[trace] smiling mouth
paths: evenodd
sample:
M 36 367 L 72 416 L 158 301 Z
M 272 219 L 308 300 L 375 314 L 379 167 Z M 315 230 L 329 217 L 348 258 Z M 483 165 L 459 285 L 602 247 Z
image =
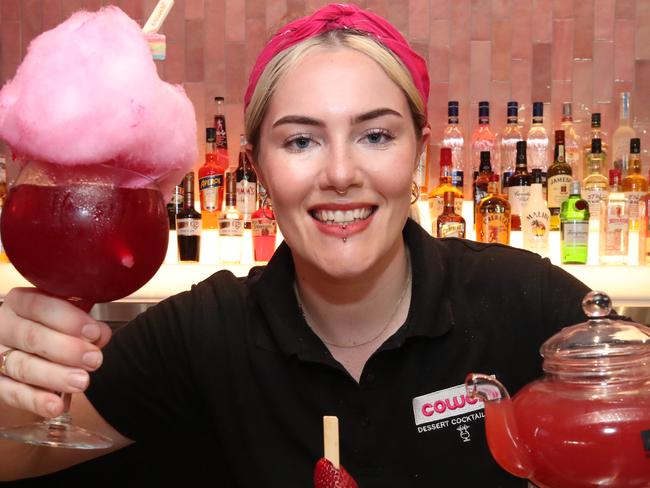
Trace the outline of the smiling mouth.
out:
M 348 225 L 358 221 L 362 221 L 368 219 L 377 209 L 376 205 L 349 210 L 335 210 L 319 209 L 311 210 L 310 213 L 313 218 L 321 223 L 335 225 Z

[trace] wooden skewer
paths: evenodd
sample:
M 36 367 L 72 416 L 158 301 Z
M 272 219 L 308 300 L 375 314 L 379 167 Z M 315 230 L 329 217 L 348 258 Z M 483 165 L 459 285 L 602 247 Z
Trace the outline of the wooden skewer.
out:
M 323 416 L 324 442 L 324 457 L 330 461 L 336 469 L 340 469 L 339 450 L 339 443 L 338 420 L 337 416 Z

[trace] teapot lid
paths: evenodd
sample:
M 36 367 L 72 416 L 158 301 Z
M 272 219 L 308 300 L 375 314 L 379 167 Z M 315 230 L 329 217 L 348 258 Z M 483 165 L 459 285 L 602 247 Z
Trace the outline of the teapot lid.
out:
M 610 296 L 601 291 L 590 291 L 582 301 L 582 307 L 589 320 L 585 322 L 566 327 L 547 340 L 541 347 L 540 352 L 544 359 L 543 370 L 548 373 L 560 375 L 565 379 L 581 382 L 618 382 L 650 377 L 650 327 L 609 317 L 612 309 Z

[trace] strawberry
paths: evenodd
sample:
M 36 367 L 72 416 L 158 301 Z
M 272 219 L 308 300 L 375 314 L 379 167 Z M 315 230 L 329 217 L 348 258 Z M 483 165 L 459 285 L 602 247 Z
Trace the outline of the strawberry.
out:
M 314 473 L 314 488 L 358 488 L 357 484 L 347 471 L 341 465 L 339 470 L 335 468 L 331 461 L 323 457 L 317 462 Z

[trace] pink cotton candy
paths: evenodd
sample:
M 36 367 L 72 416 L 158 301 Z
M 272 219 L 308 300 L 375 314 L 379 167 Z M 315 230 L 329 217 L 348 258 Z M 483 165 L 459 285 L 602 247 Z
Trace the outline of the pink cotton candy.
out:
M 197 160 L 196 123 L 194 109 L 181 86 L 174 86 L 160 80 L 148 45 L 139 25 L 118 8 L 111 5 L 96 12 L 78 12 L 52 30 L 43 33 L 31 42 L 27 53 L 14 78 L 0 90 L 0 136 L 19 157 L 41 160 L 66 165 L 105 163 L 138 171 L 158 181 L 163 192 L 167 195 Z

